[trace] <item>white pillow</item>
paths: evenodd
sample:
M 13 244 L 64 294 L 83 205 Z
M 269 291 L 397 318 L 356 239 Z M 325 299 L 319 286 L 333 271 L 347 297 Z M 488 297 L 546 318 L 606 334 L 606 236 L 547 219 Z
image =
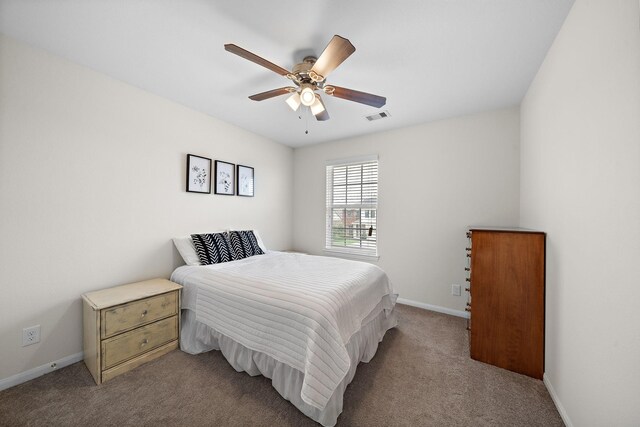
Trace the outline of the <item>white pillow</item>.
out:
M 182 257 L 185 263 L 190 266 L 201 265 L 201 263 L 196 251 L 190 234 L 183 237 L 177 237 L 172 239 L 176 248 Z

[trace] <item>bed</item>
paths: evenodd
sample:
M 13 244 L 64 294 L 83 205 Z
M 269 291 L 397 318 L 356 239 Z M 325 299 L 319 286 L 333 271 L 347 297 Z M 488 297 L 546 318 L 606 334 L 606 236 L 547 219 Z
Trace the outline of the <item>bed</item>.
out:
M 334 426 L 342 410 L 344 390 L 354 377 L 358 363 L 371 361 L 386 331 L 398 325 L 394 310 L 397 297 L 385 273 L 378 267 L 367 263 L 334 258 L 272 251 L 263 254 L 213 265 L 187 265 L 177 268 L 170 279 L 184 286 L 182 300 L 182 322 L 180 344 L 182 351 L 193 354 L 219 349 L 236 371 L 270 378 L 275 389 L 307 416 L 325 426 Z

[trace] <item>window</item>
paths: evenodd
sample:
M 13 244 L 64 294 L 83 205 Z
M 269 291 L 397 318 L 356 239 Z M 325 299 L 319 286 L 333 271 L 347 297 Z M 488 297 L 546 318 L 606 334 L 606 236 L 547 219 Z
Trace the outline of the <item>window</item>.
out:
M 371 256 L 377 256 L 377 218 L 378 188 L 378 163 L 377 156 L 364 158 L 332 162 L 326 167 L 326 250 Z

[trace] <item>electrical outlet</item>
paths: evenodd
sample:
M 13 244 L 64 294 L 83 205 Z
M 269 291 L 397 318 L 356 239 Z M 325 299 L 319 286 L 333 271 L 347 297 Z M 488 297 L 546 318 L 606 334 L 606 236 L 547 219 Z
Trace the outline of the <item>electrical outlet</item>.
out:
M 452 295 L 457 296 L 461 296 L 461 285 L 456 284 L 452 284 L 451 287 L 451 291 Z
M 25 328 L 23 329 L 22 340 L 22 347 L 34 344 L 40 342 L 40 325 L 36 325 L 31 327 Z

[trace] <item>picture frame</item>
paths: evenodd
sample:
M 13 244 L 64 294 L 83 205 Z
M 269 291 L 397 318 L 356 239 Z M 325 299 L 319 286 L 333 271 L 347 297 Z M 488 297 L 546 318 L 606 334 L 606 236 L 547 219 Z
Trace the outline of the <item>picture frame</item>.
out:
M 254 197 L 254 189 L 255 185 L 254 168 L 248 166 L 237 164 L 237 195 L 247 197 Z
M 187 154 L 186 185 L 186 191 L 194 193 L 209 194 L 211 193 L 211 166 L 212 160 L 208 158 L 191 154 Z
M 215 180 L 214 193 L 222 195 L 234 195 L 235 193 L 234 189 L 235 177 L 235 164 L 219 160 L 215 160 Z

